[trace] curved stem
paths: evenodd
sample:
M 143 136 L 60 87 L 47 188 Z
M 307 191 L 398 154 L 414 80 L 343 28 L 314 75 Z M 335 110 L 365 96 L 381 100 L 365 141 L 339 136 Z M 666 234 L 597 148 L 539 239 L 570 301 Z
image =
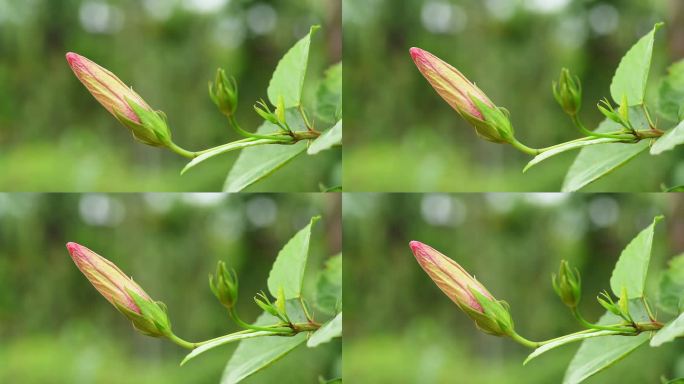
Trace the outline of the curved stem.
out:
M 515 341 L 522 345 L 527 347 L 536 349 L 542 345 L 542 343 L 529 340 L 523 337 L 515 332 L 512 332 L 509 336 Z
M 625 139 L 624 140 L 634 139 L 634 135 L 630 134 L 624 134 L 601 133 L 588 130 L 581 121 L 578 115 L 576 114 L 570 116 L 573 123 L 584 135 L 590 136 L 604 138 Z
M 277 141 L 286 141 L 287 139 L 291 139 L 289 136 L 283 135 L 280 136 L 255 134 L 247 131 L 241 128 L 233 115 L 228 117 L 230 124 L 237 133 L 243 136 L 248 138 L 265 139 Z
M 192 343 L 185 340 L 179 337 L 172 333 L 169 334 L 165 336 L 169 339 L 169 340 L 182 347 L 188 349 L 193 349 L 200 345 L 202 343 Z
M 578 322 L 582 325 L 586 327 L 591 329 L 602 330 L 616 331 L 623 332 L 633 332 L 635 331 L 634 327 L 630 326 L 607 326 L 595 324 L 589 322 L 582 316 L 577 307 L 572 309 L 573 316 L 578 320 Z
M 230 309 L 229 313 L 234 322 L 239 326 L 243 328 L 260 331 L 265 331 L 279 333 L 289 332 L 293 332 L 293 329 L 290 327 L 277 327 L 271 326 L 267 327 L 263 327 L 249 324 L 240 319 L 234 307 Z
M 538 149 L 532 148 L 525 145 L 520 142 L 516 139 L 511 137 L 509 143 L 515 148 L 522 152 L 532 156 L 536 156 L 542 152 Z
M 169 149 L 178 154 L 184 157 L 192 159 L 196 157 L 201 153 L 197 152 L 192 152 L 184 149 L 180 147 L 170 140 L 166 145 Z

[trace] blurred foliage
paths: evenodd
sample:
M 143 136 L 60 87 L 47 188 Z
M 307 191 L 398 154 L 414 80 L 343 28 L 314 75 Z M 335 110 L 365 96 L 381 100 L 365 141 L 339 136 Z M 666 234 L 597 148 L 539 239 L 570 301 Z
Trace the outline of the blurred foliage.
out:
M 313 290 L 317 275 L 327 259 L 341 250 L 340 194 L 247 195 L 209 194 L 90 194 L 84 195 L 0 194 L 0 362 L 0 383 L 217 383 L 235 346 L 227 346 L 214 350 L 182 367 L 178 365 L 187 352 L 170 342 L 143 336 L 133 330 L 129 322 L 98 294 L 73 264 L 64 246 L 67 241 L 79 242 L 111 260 L 132 277 L 154 298 L 167 304 L 174 331 L 188 340 L 201 341 L 237 330 L 208 287 L 208 275 L 213 272 L 219 258 L 237 270 L 240 280 L 239 312 L 246 321 L 253 321 L 260 312 L 251 297 L 261 290 L 267 291 L 266 279 L 279 250 L 314 215 L 321 214 L 324 220 L 314 229 L 305 285 Z M 298 350 L 246 382 L 316 382 L 318 375 L 334 377 L 340 374 L 339 341 L 317 347 L 316 352 Z
M 658 279 L 669 258 L 684 251 L 684 196 L 675 194 L 590 195 L 584 194 L 394 194 L 390 195 L 354 193 L 343 196 L 344 262 L 344 285 L 356 287 L 345 291 L 344 377 L 353 382 L 384 383 L 559 383 L 578 344 L 560 348 L 523 367 L 522 362 L 531 351 L 509 340 L 483 334 L 433 283 L 415 261 L 408 244 L 412 239 L 425 242 L 457 261 L 487 287 L 494 296 L 508 302 L 518 332 L 532 340 L 544 340 L 580 329 L 571 314 L 555 295 L 551 285 L 551 274 L 557 272 L 559 261 L 565 258 L 580 269 L 583 282 L 582 311 L 589 320 L 596 320 L 604 311 L 594 299 L 601 290 L 608 289 L 611 272 L 623 248 L 661 212 L 666 217 L 656 230 L 653 256 L 647 282 L 647 294 L 656 301 Z M 684 343 L 678 341 L 655 349 L 643 348 L 608 370 L 587 381 L 591 383 L 658 383 L 661 374 L 671 378 L 684 376 Z M 661 311 L 660 319 L 671 319 Z
M 341 60 L 340 0 L 294 0 L 285 2 L 272 0 L 0 0 L 0 169 L 0 190 L 28 191 L 219 191 L 238 153 L 227 154 L 182 177 L 178 174 L 187 160 L 167 151 L 142 145 L 134 141 L 126 129 L 101 107 L 74 77 L 64 58 L 67 51 L 80 53 L 109 69 L 143 96 L 150 105 L 167 113 L 175 142 L 191 150 L 206 149 L 238 138 L 215 108 L 207 93 L 207 82 L 213 78 L 216 68 L 222 66 L 238 80 L 241 101 L 236 115 L 244 128 L 254 131 L 261 121 L 252 108 L 253 103 L 266 96 L 266 88 L 277 62 L 296 41 L 307 33 L 312 24 L 322 24 L 323 30 L 314 41 L 304 103 L 313 110 L 314 85 L 327 67 Z M 341 170 L 340 150 L 323 153 L 313 162 L 305 157 L 299 158 L 265 182 L 255 186 L 253 190 L 318 191 L 318 181 L 331 185 L 340 184 Z
M 647 100 L 655 109 L 658 83 L 668 64 L 684 57 L 684 3 L 678 0 L 410 0 L 400 2 L 385 0 L 344 0 L 344 30 L 346 123 L 349 127 L 346 137 L 344 176 L 349 190 L 368 191 L 559 191 L 564 175 L 578 152 L 561 155 L 524 175 L 520 171 L 531 158 L 507 146 L 494 144 L 478 139 L 474 132 L 429 86 L 411 61 L 408 51 L 413 45 L 428 50 L 457 67 L 489 95 L 494 102 L 509 109 L 518 138 L 530 146 L 543 147 L 578 137 L 578 132 L 556 103 L 551 92 L 551 84 L 565 65 L 580 77 L 584 87 L 584 106 L 580 114 L 588 127 L 595 127 L 602 118 L 595 105 L 601 97 L 608 97 L 611 79 L 622 55 L 659 20 L 668 23 L 657 37 Z M 684 150 L 655 157 L 643 156 L 587 189 L 595 191 L 660 191 L 660 182 L 670 186 L 684 183 Z

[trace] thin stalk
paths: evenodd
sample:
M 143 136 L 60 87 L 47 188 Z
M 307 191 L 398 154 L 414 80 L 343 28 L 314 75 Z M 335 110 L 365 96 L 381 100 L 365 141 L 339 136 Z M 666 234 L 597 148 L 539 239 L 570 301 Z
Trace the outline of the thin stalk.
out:
M 245 137 L 250 138 L 261 139 L 265 139 L 277 141 L 284 141 L 290 138 L 287 136 L 281 136 L 284 138 L 279 138 L 278 136 L 254 134 L 245 130 L 240 127 L 235 117 L 232 115 L 228 117 L 230 124 L 235 131 L 239 134 Z
M 166 142 L 167 149 L 168 148 L 177 154 L 184 157 L 192 159 L 198 156 L 200 153 L 196 152 L 192 152 L 184 149 L 180 147 L 170 140 L 167 144 Z
M 188 349 L 193 349 L 200 345 L 199 343 L 192 343 L 185 340 L 179 337 L 172 333 L 169 334 L 165 336 L 169 339 L 169 340 L 182 347 Z
M 576 307 L 572 309 L 573 316 L 578 320 L 578 322 L 582 325 L 588 328 L 599 330 L 605 330 L 623 332 L 633 332 L 635 331 L 634 327 L 630 326 L 624 327 L 626 326 L 607 326 L 596 324 L 591 323 L 586 320 L 581 314 Z
M 243 328 L 248 329 L 259 331 L 265 331 L 277 333 L 290 333 L 294 331 L 291 327 L 279 327 L 273 326 L 265 327 L 249 324 L 240 319 L 234 307 L 230 309 L 229 313 L 234 322 L 239 326 Z
M 514 332 L 512 332 L 509 336 L 515 341 L 524 346 L 535 349 L 544 344 L 539 343 L 541 342 L 536 342 L 529 340 Z
M 603 138 L 608 138 L 629 140 L 634 138 L 634 136 L 630 134 L 630 135 L 606 133 L 601 133 L 588 130 L 581 121 L 578 115 L 576 114 L 570 116 L 573 123 L 582 133 L 588 136 Z

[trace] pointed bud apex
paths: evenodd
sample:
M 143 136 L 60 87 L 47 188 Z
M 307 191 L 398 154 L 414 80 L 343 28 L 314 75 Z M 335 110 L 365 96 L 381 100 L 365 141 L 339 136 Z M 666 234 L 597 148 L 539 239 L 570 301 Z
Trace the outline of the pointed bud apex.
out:
M 568 69 L 562 68 L 558 83 L 554 82 L 552 87 L 554 96 L 557 101 L 566 114 L 573 116 L 579 112 L 581 105 L 582 92 L 581 83 L 578 77 L 571 75 Z
M 418 48 L 411 48 L 410 53 L 418 69 L 440 96 L 468 122 L 473 125 L 480 137 L 493 142 L 509 142 L 513 132 L 508 116 L 491 102 L 489 98 L 476 86 L 472 83 L 455 68 L 428 52 Z
M 226 76 L 225 72 L 222 68 L 218 68 L 216 72 L 214 83 L 209 83 L 209 93 L 212 100 L 222 114 L 228 117 L 232 116 L 235 112 L 238 102 L 238 88 L 235 79 L 231 77 L 230 79 Z
M 558 275 L 552 275 L 552 284 L 555 291 L 563 303 L 570 308 L 575 308 L 579 304 L 581 296 L 581 282 L 579 270 L 575 269 L 571 269 L 567 261 L 562 259 L 559 269 Z
M 114 264 L 87 248 L 76 243 L 67 243 L 67 248 L 73 260 L 78 268 L 98 291 L 103 296 L 123 314 L 131 320 L 135 328 L 147 335 L 155 337 L 165 336 L 169 334 L 171 330 L 165 307 L 162 303 L 153 301 L 145 291 Z
M 238 280 L 236 272 L 233 270 L 228 270 L 224 262 L 220 260 L 217 264 L 216 274 L 214 276 L 210 275 L 209 278 L 209 282 L 210 288 L 220 303 L 229 310 L 235 306 L 238 296 Z
M 171 141 L 171 134 L 166 123 L 165 116 L 160 112 L 155 111 L 135 92 L 111 72 L 86 58 L 70 51 L 66 54 L 66 58 L 71 68 L 78 79 L 103 107 L 132 132 L 135 139 L 152 146 L 165 146 Z
M 417 241 L 411 241 L 410 246 L 416 259 L 422 268 L 441 290 L 445 294 L 476 323 L 477 327 L 484 332 L 495 335 L 508 335 L 513 329 L 513 324 L 506 304 L 495 299 L 482 284 L 469 274 L 457 263 L 431 247 Z

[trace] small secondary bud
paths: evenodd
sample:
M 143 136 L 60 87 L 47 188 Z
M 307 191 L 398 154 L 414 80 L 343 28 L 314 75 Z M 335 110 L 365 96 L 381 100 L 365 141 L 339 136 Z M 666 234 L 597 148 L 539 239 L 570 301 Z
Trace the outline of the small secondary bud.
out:
M 576 76 L 572 76 L 569 70 L 564 67 L 561 71 L 558 82 L 553 82 L 552 88 L 554 97 L 566 114 L 573 116 L 577 114 L 581 107 L 582 91 L 580 79 Z
M 151 146 L 167 146 L 171 141 L 171 134 L 166 122 L 166 116 L 161 111 L 155 111 L 135 92 L 111 72 L 88 59 L 73 52 L 66 53 L 66 58 L 71 68 L 78 79 L 103 107 L 109 111 L 118 121 L 128 128 L 136 139 Z
M 216 274 L 214 276 L 210 275 L 209 278 L 209 282 L 210 288 L 220 303 L 229 310 L 235 306 L 238 296 L 238 280 L 237 275 L 234 270 L 228 270 L 224 262 L 220 260 L 217 264 Z
M 233 116 L 237 107 L 238 101 L 238 89 L 237 84 L 234 78 L 228 78 L 222 68 L 218 68 L 216 72 L 214 83 L 209 82 L 209 93 L 212 100 L 216 105 L 220 112 L 229 117 Z
M 166 312 L 166 308 L 163 303 L 154 301 L 142 288 L 110 261 L 87 248 L 76 243 L 71 242 L 66 245 L 73 260 L 78 268 L 102 296 L 106 299 L 131 321 L 134 327 L 144 334 L 155 337 L 168 336 L 172 330 Z
M 555 291 L 563 303 L 570 308 L 575 308 L 579 304 L 581 296 L 581 282 L 579 270 L 575 269 L 571 269 L 567 261 L 563 259 L 560 264 L 558 275 L 552 275 L 552 284 Z
M 493 142 L 510 142 L 514 133 L 506 111 L 496 106 L 482 91 L 455 68 L 427 51 L 415 47 L 410 49 L 410 53 L 418 69 L 442 98 L 466 120 L 473 126 L 480 137 Z
M 478 328 L 484 332 L 495 335 L 510 335 L 513 331 L 513 323 L 505 303 L 497 300 L 490 294 L 488 290 L 457 263 L 443 254 L 423 243 L 416 241 L 411 241 L 410 246 L 416 259 L 421 267 L 442 291 L 446 295 L 475 322 Z

